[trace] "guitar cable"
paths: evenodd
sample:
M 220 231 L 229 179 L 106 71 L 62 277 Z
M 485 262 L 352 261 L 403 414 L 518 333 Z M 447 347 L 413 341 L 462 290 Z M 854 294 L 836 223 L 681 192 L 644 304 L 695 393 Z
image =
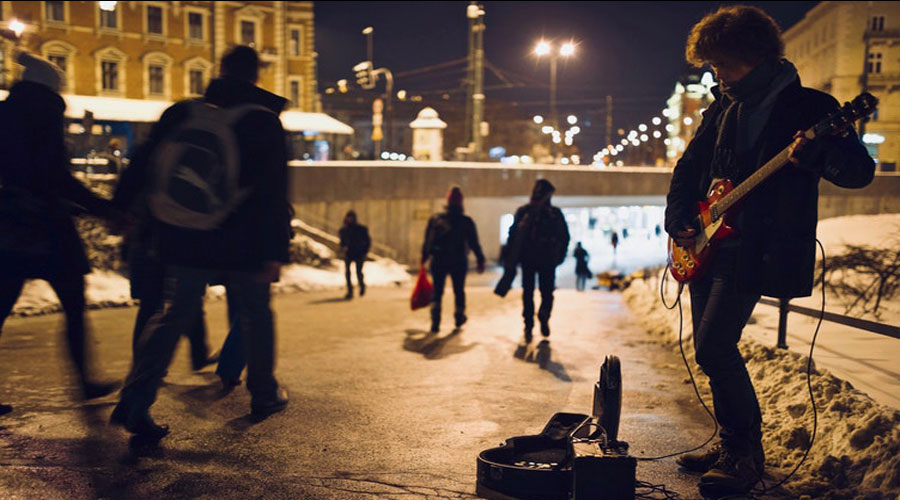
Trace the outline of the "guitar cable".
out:
M 788 475 L 772 486 L 766 486 L 764 480 L 760 477 L 763 488 L 752 490 L 748 493 L 723 496 L 717 500 L 740 499 L 762 500 L 757 496 L 767 494 L 781 487 L 789 481 L 806 461 L 814 443 L 817 432 L 818 422 L 818 413 L 815 401 L 811 378 L 814 348 L 823 322 L 826 305 L 826 287 L 825 278 L 827 270 L 825 249 L 821 241 L 817 237 L 816 242 L 822 254 L 822 270 L 821 281 L 822 297 L 820 313 L 810 346 L 806 369 L 807 387 L 813 412 L 813 428 L 809 443 L 802 458 Z M 670 306 L 666 303 L 664 292 L 669 273 L 665 268 L 660 283 L 660 297 L 664 307 L 669 311 L 678 306 L 679 314 L 679 346 L 682 358 L 689 375 L 695 393 L 702 406 L 714 423 L 714 431 L 708 439 L 697 447 L 684 451 L 657 457 L 636 457 L 640 461 L 655 461 L 692 452 L 703 448 L 715 438 L 719 430 L 719 425 L 714 415 L 702 398 L 683 348 L 683 313 L 681 297 L 684 286 L 684 282 L 679 282 L 678 294 L 675 303 Z

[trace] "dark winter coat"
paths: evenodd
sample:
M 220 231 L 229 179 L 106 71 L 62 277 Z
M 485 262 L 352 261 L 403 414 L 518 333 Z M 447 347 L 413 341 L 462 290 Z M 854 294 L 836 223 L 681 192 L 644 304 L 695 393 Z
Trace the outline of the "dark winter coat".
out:
M 286 137 L 278 116 L 287 101 L 250 83 L 230 78 L 221 78 L 211 81 L 203 100 L 221 107 L 229 108 L 245 104 L 258 104 L 272 111 L 250 110 L 234 124 L 235 134 L 239 141 L 240 169 L 239 185 L 243 189 L 250 189 L 250 195 L 217 230 L 201 231 L 180 228 L 149 218 L 151 237 L 147 239 L 154 245 L 162 264 L 212 269 L 257 271 L 265 261 L 287 262 L 291 231 L 290 224 L 291 210 L 287 198 L 287 164 Z M 175 103 L 166 111 L 151 132 L 149 140 L 137 150 L 128 169 L 122 175 L 114 200 L 122 206 L 146 212 L 145 191 L 151 177 L 151 159 L 157 145 L 187 117 L 189 101 Z
M 589 256 L 588 252 L 582 247 L 577 247 L 573 253 L 573 255 L 576 260 L 576 275 L 581 276 L 585 276 L 589 277 L 592 274 L 588 266 L 588 262 Z
M 461 208 L 453 206 L 448 206 L 445 212 L 431 216 L 427 226 L 422 251 L 422 260 L 432 258 L 432 265 L 444 269 L 453 269 L 466 268 L 468 264 L 468 253 L 470 249 L 474 252 L 479 266 L 484 265 L 485 259 L 478 238 L 477 231 L 474 221 L 463 213 Z
M 340 246 L 344 252 L 344 259 L 355 261 L 364 259 L 370 248 L 371 241 L 367 227 L 359 224 L 346 224 L 339 230 Z
M 735 210 L 739 211 L 735 228 L 739 231 L 736 285 L 738 291 L 787 298 L 811 295 L 814 261 L 819 178 L 823 177 L 836 185 L 847 188 L 862 188 L 873 180 L 874 164 L 856 134 L 852 132 L 846 137 L 823 137 L 809 144 L 802 154 L 801 166 L 787 165 L 753 190 Z M 704 199 L 711 182 L 710 167 L 713 151 L 721 121 L 722 106 L 717 99 L 706 111 L 695 136 L 674 169 L 667 201 L 664 229 L 672 236 L 692 219 L 696 203 Z M 812 126 L 829 113 L 838 109 L 838 102 L 828 94 L 802 87 L 798 78 L 780 93 L 750 160 L 754 165 L 747 172 L 754 171 L 792 142 L 793 135 Z
M 547 203 L 532 202 L 519 208 L 516 212 L 513 223 L 509 231 L 508 242 L 520 247 L 508 250 L 507 254 L 515 261 L 535 268 L 556 267 L 564 261 L 568 251 L 570 236 L 565 218 L 560 209 Z M 526 232 L 520 235 L 521 230 Z
M 39 257 L 0 255 L 0 277 L 29 278 L 48 278 L 72 273 L 85 274 L 90 272 L 89 264 L 72 218 L 72 214 L 86 212 L 99 216 L 108 216 L 112 204 L 92 192 L 70 174 L 70 164 L 64 141 L 63 115 L 66 105 L 61 96 L 44 85 L 23 81 L 11 87 L 7 100 L 0 103 L 0 185 L 9 188 L 20 188 L 33 196 L 40 206 L 40 217 L 43 227 L 33 229 L 47 235 L 49 253 Z

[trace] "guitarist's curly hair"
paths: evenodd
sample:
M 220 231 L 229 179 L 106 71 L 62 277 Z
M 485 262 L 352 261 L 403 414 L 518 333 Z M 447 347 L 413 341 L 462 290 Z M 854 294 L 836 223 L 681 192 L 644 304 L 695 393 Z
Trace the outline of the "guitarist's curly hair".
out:
M 762 10 L 753 6 L 736 5 L 723 7 L 712 13 L 708 14 L 692 27 L 687 39 L 686 60 L 694 66 L 700 67 L 714 61 L 725 59 L 735 59 L 753 65 L 760 63 L 766 60 L 782 58 L 784 54 L 784 43 L 781 36 L 781 31 L 774 19 Z

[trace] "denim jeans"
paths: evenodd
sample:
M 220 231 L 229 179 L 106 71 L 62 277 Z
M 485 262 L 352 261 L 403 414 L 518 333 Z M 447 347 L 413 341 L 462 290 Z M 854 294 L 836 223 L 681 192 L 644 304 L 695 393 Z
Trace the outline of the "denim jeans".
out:
M 162 303 L 148 320 L 136 343 L 134 360 L 121 395 L 121 400 L 128 409 L 130 416 L 137 415 L 148 410 L 155 400 L 158 389 L 170 363 L 181 332 L 185 331 L 195 323 L 201 314 L 203 297 L 207 284 L 213 277 L 213 272 L 209 270 L 178 267 L 165 268 Z M 246 332 L 244 349 L 248 364 L 247 387 L 254 400 L 266 400 L 276 396 L 278 385 L 274 377 L 274 320 L 269 304 L 270 294 L 270 283 L 259 283 L 254 280 L 253 274 L 244 272 L 229 272 L 224 275 L 228 295 L 233 296 L 239 308 L 238 319 L 242 333 Z
M 736 291 L 734 281 L 736 249 L 722 249 L 715 257 L 706 273 L 690 285 L 696 360 L 710 381 L 716 418 L 721 426 L 720 436 L 724 445 L 739 452 L 750 452 L 752 444 L 761 440 L 761 414 L 756 394 L 738 346 L 742 331 L 759 299 L 760 294 L 743 294 Z
M 365 257 L 360 259 L 345 259 L 345 276 L 348 293 L 352 293 L 353 289 L 351 278 L 351 263 L 355 262 L 356 268 L 356 277 L 361 290 L 365 290 L 365 285 L 363 271 L 363 266 L 365 261 Z
M 448 274 L 450 275 L 453 287 L 455 308 L 454 312 L 454 316 L 457 322 L 465 317 L 466 302 L 465 291 L 465 281 L 467 272 L 467 268 L 463 266 L 450 268 L 442 266 L 431 265 L 431 271 L 433 282 L 433 294 L 431 310 L 431 314 L 433 325 L 439 325 L 441 316 L 443 295 Z
M 246 364 L 246 359 L 244 354 L 243 337 L 240 326 L 239 311 L 239 307 L 235 295 L 231 294 L 227 294 L 228 313 L 229 325 L 229 332 L 224 342 L 221 352 L 216 372 L 222 379 L 231 380 L 239 379 L 242 372 Z
M 542 323 L 549 321 L 551 315 L 554 298 L 555 282 L 555 266 L 534 267 L 524 263 L 522 264 L 523 312 L 523 317 L 525 325 L 530 326 L 534 325 L 535 306 L 534 301 L 535 280 L 536 276 L 539 281 L 539 288 L 541 295 L 541 304 L 538 313 L 538 318 Z

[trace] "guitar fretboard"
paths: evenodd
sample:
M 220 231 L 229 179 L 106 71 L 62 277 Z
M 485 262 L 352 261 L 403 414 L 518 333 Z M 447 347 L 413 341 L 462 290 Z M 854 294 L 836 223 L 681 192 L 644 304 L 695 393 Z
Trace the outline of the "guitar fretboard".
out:
M 720 200 L 716 204 L 718 214 L 722 214 L 739 201 L 758 185 L 789 162 L 789 145 L 771 159 L 745 180 L 742 182 Z

